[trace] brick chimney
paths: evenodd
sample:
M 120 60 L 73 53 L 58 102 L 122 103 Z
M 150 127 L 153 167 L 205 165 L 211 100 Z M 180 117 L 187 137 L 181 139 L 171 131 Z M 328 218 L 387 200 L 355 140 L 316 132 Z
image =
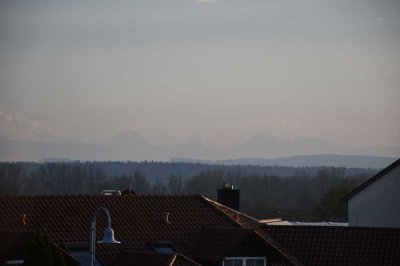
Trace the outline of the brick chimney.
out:
M 235 210 L 239 211 L 239 206 L 240 190 L 238 189 L 234 189 L 233 185 L 232 185 L 227 182 L 222 183 L 222 188 L 218 189 L 217 190 L 217 202 Z

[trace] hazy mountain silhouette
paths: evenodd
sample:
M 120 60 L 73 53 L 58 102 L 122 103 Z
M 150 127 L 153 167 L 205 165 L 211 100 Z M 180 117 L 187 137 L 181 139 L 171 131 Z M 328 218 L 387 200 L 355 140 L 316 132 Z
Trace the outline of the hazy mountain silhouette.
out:
M 290 140 L 272 137 L 272 136 L 262 133 L 258 133 L 242 144 L 235 148 L 231 151 L 228 158 L 240 158 L 244 157 L 257 158 L 268 158 L 280 156 L 301 155 L 321 154 L 348 153 L 348 148 L 336 145 L 324 140 L 314 139 L 304 139 Z
M 125 131 L 113 136 L 106 144 L 91 144 L 79 142 L 56 143 L 33 141 L 24 141 L 0 139 L 0 161 L 39 161 L 46 157 L 48 161 L 54 158 L 69 158 L 73 160 L 123 160 L 138 161 L 149 160 L 166 161 L 172 158 L 190 158 L 212 160 L 220 159 L 241 158 L 242 162 L 254 162 L 258 160 L 263 164 L 264 158 L 288 157 L 295 155 L 338 154 L 344 155 L 349 154 L 378 156 L 385 157 L 400 157 L 400 147 L 363 147 L 359 148 L 339 146 L 324 140 L 314 139 L 304 139 L 290 140 L 273 137 L 262 133 L 257 134 L 238 146 L 224 152 L 208 149 L 201 140 L 195 139 L 175 145 L 156 145 L 149 143 L 139 132 Z M 303 166 L 304 162 L 300 164 L 300 158 L 285 161 L 285 165 L 295 166 L 299 165 Z M 317 157 L 309 157 L 306 165 L 320 165 L 324 162 L 316 161 Z M 330 164 L 339 164 L 339 157 L 330 157 Z M 248 159 L 249 158 L 262 158 L 263 159 Z M 311 164 L 312 160 L 318 164 Z
M 112 137 L 110 141 L 105 144 L 105 148 L 109 157 L 109 160 L 140 160 L 144 158 L 149 158 L 151 155 L 154 147 L 147 142 L 139 132 L 124 131 Z
M 201 140 L 196 139 L 190 140 L 187 142 L 174 145 L 157 145 L 149 144 L 145 138 L 138 132 L 125 131 L 115 136 L 105 145 L 111 160 L 132 160 L 136 161 L 145 160 L 167 160 L 172 157 L 181 156 L 185 157 L 190 156 L 206 158 L 213 153 L 206 148 Z
M 128 145 L 128 147 L 146 147 L 150 145 L 147 141 L 139 132 L 135 131 L 134 132 L 130 131 L 124 131 L 112 137 L 111 140 L 105 145 L 119 148 L 123 148 L 127 146 L 125 145 Z
M 106 150 L 101 146 L 84 143 L 73 142 L 61 143 L 44 142 L 34 141 L 24 141 L 0 139 L 0 161 L 39 161 L 45 158 L 51 159 L 52 158 L 70 158 L 76 160 L 83 160 L 91 158 L 93 160 L 106 160 Z

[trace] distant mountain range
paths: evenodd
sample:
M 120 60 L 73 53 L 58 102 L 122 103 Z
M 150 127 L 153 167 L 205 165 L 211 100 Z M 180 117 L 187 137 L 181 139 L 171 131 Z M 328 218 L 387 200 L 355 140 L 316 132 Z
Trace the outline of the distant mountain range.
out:
M 40 161 L 44 159 L 47 161 L 74 160 L 93 160 L 110 161 L 125 160 L 136 161 L 153 160 L 166 161 L 173 157 L 215 158 L 216 153 L 207 149 L 200 140 L 191 140 L 185 143 L 174 145 L 154 145 L 147 142 L 140 133 L 136 132 L 125 131 L 111 138 L 112 139 L 103 145 L 78 142 L 73 142 L 57 143 L 23 140 L 24 141 L 16 140 L 0 139 L 0 161 Z
M 286 166 L 311 166 L 322 165 L 356 167 L 365 167 L 380 168 L 386 166 L 394 158 L 400 157 L 400 147 L 346 147 L 334 144 L 324 140 L 314 139 L 304 139 L 290 140 L 277 138 L 261 133 L 257 134 L 238 146 L 226 151 L 218 151 L 207 148 L 201 140 L 191 140 L 185 143 L 174 145 L 152 145 L 138 132 L 125 131 L 113 137 L 106 144 L 92 144 L 79 142 L 63 143 L 57 143 L 0 139 L 0 161 L 41 161 L 45 157 L 47 161 L 68 160 L 84 160 L 115 161 L 119 160 L 140 161 L 146 160 L 167 161 L 171 158 L 198 158 L 202 162 L 237 164 L 281 165 Z M 232 160 L 218 160 L 222 158 L 244 158 Z M 351 154 L 356 156 L 342 156 Z M 192 159 L 178 159 L 185 161 Z

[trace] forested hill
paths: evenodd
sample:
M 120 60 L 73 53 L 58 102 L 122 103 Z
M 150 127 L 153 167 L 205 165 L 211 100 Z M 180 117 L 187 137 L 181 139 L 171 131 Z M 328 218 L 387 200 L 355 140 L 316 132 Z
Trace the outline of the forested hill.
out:
M 272 166 L 304 167 L 321 166 L 337 167 L 356 168 L 371 168 L 378 169 L 383 168 L 395 161 L 398 158 L 392 157 L 366 156 L 364 155 L 350 155 L 328 154 L 320 154 L 316 155 L 300 155 L 287 157 L 271 158 L 246 158 L 222 160 L 205 160 L 186 158 L 174 158 L 169 161 L 172 162 L 179 162 L 202 163 L 220 165 L 249 165 Z
M 99 194 L 102 190 L 109 189 L 124 190 L 131 187 L 137 195 L 152 194 L 156 195 L 171 194 L 177 195 L 184 194 L 200 194 L 212 199 L 216 199 L 216 190 L 225 180 L 241 190 L 240 202 L 242 210 L 252 216 L 260 218 L 269 218 L 280 217 L 287 219 L 306 221 L 316 220 L 321 221 L 347 221 L 346 203 L 340 200 L 347 193 L 375 174 L 377 170 L 369 169 L 334 167 L 283 167 L 239 165 L 210 165 L 198 163 L 133 162 L 51 162 L 44 163 L 15 162 L 11 163 L 0 163 L 0 195 L 87 194 Z
M 49 166 L 56 168 L 59 166 L 70 167 L 78 165 L 90 164 L 93 168 L 97 169 L 107 176 L 112 177 L 125 176 L 132 175 L 137 169 L 145 174 L 149 181 L 153 181 L 157 179 L 165 180 L 172 175 L 179 175 L 185 178 L 190 177 L 204 171 L 214 171 L 223 170 L 227 175 L 240 176 L 247 176 L 252 174 L 259 175 L 279 176 L 280 177 L 302 175 L 315 176 L 322 169 L 327 167 L 299 167 L 277 166 L 236 165 L 227 165 L 199 163 L 171 162 L 157 162 L 153 161 L 135 162 L 107 161 L 103 162 L 50 162 L 44 163 L 22 162 L 16 162 L 12 164 L 20 166 L 24 172 L 29 173 L 37 172 L 41 168 Z M 376 173 L 378 169 L 350 168 L 345 168 L 345 173 L 347 176 L 362 175 L 371 176 Z

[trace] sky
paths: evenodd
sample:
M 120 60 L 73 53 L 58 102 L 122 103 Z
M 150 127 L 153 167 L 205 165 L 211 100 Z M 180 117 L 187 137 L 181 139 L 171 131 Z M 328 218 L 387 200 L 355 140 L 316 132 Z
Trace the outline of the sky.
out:
M 151 144 L 177 144 L 197 138 L 212 147 L 228 147 L 236 145 L 260 132 L 285 139 L 318 138 L 342 145 L 369 146 L 400 146 L 400 0 L 191 0 L 81 1 L 8 1 L 0 0 L 0 138 L 57 142 L 78 142 L 105 143 L 114 135 L 127 130 L 140 132 Z

